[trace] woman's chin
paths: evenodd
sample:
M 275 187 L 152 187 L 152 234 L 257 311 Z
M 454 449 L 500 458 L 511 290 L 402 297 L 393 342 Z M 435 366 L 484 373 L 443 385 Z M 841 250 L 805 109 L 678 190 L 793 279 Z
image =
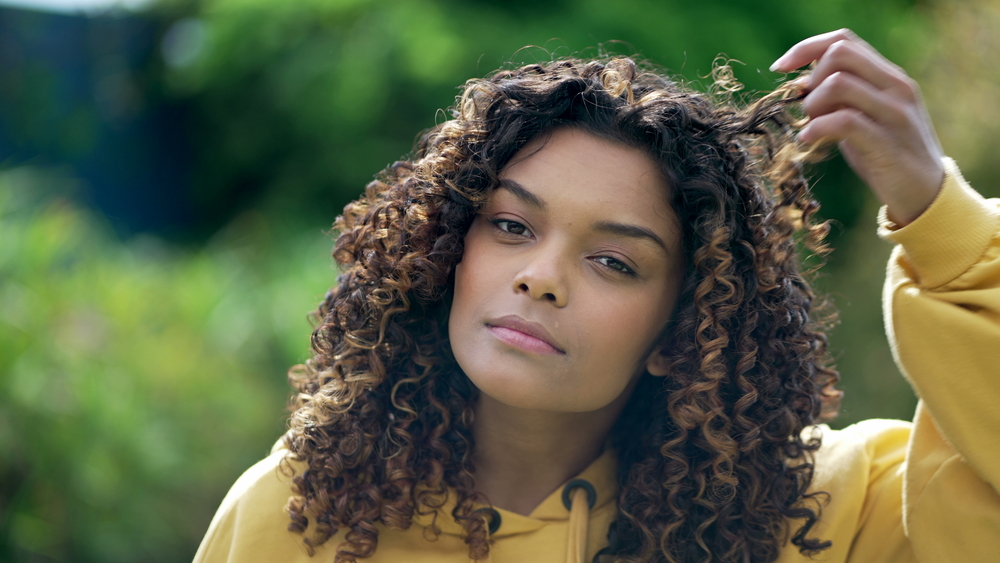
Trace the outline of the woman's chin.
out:
M 524 410 L 568 413 L 581 412 L 588 412 L 600 409 L 614 398 L 600 404 L 589 404 L 595 401 L 573 396 L 580 390 L 570 383 L 565 389 L 551 387 L 551 380 L 543 384 L 537 379 L 520 376 L 511 377 L 508 373 L 490 373 L 486 374 L 469 375 L 471 381 L 479 390 L 481 394 L 494 402 L 502 404 L 507 407 Z
M 508 374 L 482 374 L 478 377 L 470 375 L 470 379 L 483 395 L 487 396 L 494 401 L 510 407 L 528 410 L 559 410 L 559 401 L 556 393 L 552 390 L 543 386 L 536 380 L 530 380 L 524 377 L 512 377 Z

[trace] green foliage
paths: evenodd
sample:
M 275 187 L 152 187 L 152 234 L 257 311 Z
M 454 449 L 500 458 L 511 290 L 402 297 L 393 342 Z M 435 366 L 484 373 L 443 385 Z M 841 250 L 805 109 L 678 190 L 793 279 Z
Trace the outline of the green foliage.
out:
M 223 493 L 242 470 L 263 456 L 283 430 L 284 370 L 306 356 L 309 328 L 305 316 L 331 282 L 327 238 L 320 232 L 285 234 L 258 214 L 246 214 L 202 249 L 181 250 L 147 237 L 120 244 L 94 216 L 62 197 L 45 198 L 60 176 L 21 168 L 0 175 L 0 465 L 0 497 L 3 519 L 0 560 L 18 560 L 30 552 L 61 561 L 179 561 L 189 559 Z
M 284 428 L 285 370 L 306 357 L 309 328 L 304 317 L 333 282 L 328 237 L 321 232 L 379 169 L 408 152 L 417 132 L 438 122 L 463 81 L 506 65 L 563 55 L 637 52 L 691 80 L 703 82 L 719 52 L 735 58 L 735 75 L 752 90 L 770 90 L 780 78 L 765 70 L 788 46 L 809 35 L 849 25 L 904 68 L 927 49 L 928 23 L 905 2 L 762 0 L 750 3 L 724 1 L 560 0 L 551 2 L 459 0 L 176 0 L 164 0 L 145 14 L 164 29 L 164 63 L 149 71 L 163 91 L 149 95 L 191 108 L 190 134 L 198 160 L 192 192 L 204 208 L 218 210 L 221 229 L 203 245 L 181 247 L 144 234 L 122 243 L 99 218 L 73 201 L 72 174 L 25 168 L 0 173 L 0 561 L 189 561 L 224 493 L 240 472 L 262 456 Z M 848 393 L 840 425 L 873 416 L 909 418 L 915 399 L 891 362 L 877 311 L 887 247 L 874 238 L 874 201 L 841 163 L 823 167 L 817 187 L 825 213 L 845 228 L 822 284 L 842 311 L 843 325 L 831 338 Z M 937 87 L 942 99 L 955 93 L 946 75 Z
M 576 0 L 548 3 L 435 0 L 304 0 L 278 3 L 255 0 L 217 0 L 190 4 L 162 3 L 156 12 L 166 20 L 180 20 L 171 44 L 190 55 L 163 72 L 167 94 L 194 107 L 198 118 L 195 139 L 199 161 L 194 197 L 210 208 L 231 210 L 235 199 L 245 206 L 261 203 L 325 221 L 358 193 L 375 173 L 407 153 L 416 134 L 445 118 L 438 111 L 452 103 L 462 82 L 500 67 L 569 55 L 593 56 L 606 51 L 629 55 L 637 53 L 691 80 L 704 82 L 717 55 L 733 56 L 738 78 L 752 90 L 771 90 L 781 77 L 765 70 L 785 49 L 806 36 L 849 24 L 891 55 L 896 42 L 888 31 L 904 7 L 851 0 L 804 2 L 769 0 L 747 3 L 713 0 L 699 3 L 623 0 L 612 3 Z

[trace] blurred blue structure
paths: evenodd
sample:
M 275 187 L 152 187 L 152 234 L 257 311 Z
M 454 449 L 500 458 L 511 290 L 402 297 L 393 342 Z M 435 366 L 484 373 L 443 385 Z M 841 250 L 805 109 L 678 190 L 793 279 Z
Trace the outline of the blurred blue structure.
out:
M 162 63 L 158 42 L 160 24 L 136 14 L 71 15 L 0 6 L 0 168 L 20 165 L 69 167 L 65 172 L 81 180 L 82 193 L 74 194 L 103 212 L 122 236 L 144 230 L 170 234 L 194 221 L 189 192 L 192 154 L 186 136 L 187 113 L 182 105 L 162 98 L 157 69 Z

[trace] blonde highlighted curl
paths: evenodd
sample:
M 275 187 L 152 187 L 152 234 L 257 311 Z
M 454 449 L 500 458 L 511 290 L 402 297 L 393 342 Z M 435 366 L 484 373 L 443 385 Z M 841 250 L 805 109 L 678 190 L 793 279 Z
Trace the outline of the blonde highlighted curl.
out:
M 376 553 L 380 524 L 389 529 L 408 529 L 415 512 L 428 513 L 443 505 L 450 486 L 459 496 L 452 516 L 466 531 L 470 558 L 484 560 L 490 549 L 485 520 L 475 512 L 472 424 L 477 391 L 452 357 L 447 335 L 454 266 L 462 258 L 464 234 L 512 156 L 534 138 L 560 127 L 575 127 L 647 152 L 662 167 L 682 229 L 687 268 L 677 310 L 662 339 L 670 355 L 671 377 L 643 376 L 610 436 L 620 462 L 618 514 L 598 559 L 628 562 L 766 562 L 775 560 L 785 541 L 812 555 L 830 544 L 809 535 L 823 507 L 824 493 L 807 493 L 813 474 L 812 453 L 821 445 L 802 431 L 838 409 L 837 374 L 828 364 L 826 330 L 833 316 L 819 317 L 819 303 L 801 271 L 797 241 L 817 256 L 825 255 L 826 226 L 813 220 L 817 207 L 801 168 L 822 156 L 797 145 L 793 136 L 804 123 L 796 112 L 801 95 L 795 80 L 746 105 L 733 100 L 738 86 L 724 62 L 717 62 L 713 94 L 703 94 L 624 57 L 602 60 L 561 60 L 502 71 L 467 83 L 448 120 L 422 134 L 410 159 L 390 166 L 337 219 L 338 236 L 333 255 L 343 272 L 317 311 L 311 359 L 288 372 L 296 391 L 286 443 L 298 469 L 289 503 L 290 529 L 300 533 L 310 551 L 344 531 L 335 561 L 352 562 Z M 440 534 L 435 524 L 425 534 Z

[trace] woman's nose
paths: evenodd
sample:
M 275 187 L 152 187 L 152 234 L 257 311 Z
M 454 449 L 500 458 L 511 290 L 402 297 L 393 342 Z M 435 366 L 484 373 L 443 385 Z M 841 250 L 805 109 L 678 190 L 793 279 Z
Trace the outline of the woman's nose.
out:
M 515 292 L 523 292 L 533 299 L 551 302 L 558 307 L 567 306 L 569 293 L 566 281 L 565 267 L 558 258 L 549 253 L 539 253 L 518 272 L 513 281 L 513 288 Z

